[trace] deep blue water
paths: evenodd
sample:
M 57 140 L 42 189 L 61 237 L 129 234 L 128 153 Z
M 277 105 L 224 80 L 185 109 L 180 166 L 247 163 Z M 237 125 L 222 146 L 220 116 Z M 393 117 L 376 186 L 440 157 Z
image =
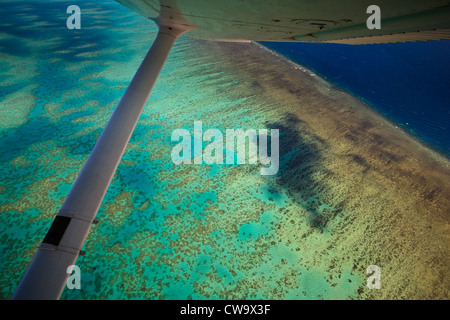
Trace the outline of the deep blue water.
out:
M 312 70 L 339 87 L 350 92 L 363 100 L 379 112 L 427 144 L 450 157 L 450 41 L 437 41 L 368 45 L 357 45 L 297 43 L 286 43 L 262 42 L 263 45 Z

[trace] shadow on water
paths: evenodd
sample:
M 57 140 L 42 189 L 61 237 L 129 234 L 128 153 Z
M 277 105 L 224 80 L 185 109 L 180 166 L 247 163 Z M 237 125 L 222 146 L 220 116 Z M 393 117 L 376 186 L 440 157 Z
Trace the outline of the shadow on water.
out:
M 329 188 L 326 181 L 331 178 L 333 173 L 324 167 L 320 149 L 327 147 L 327 142 L 310 132 L 308 128 L 308 124 L 291 113 L 287 113 L 282 120 L 272 123 L 265 123 L 269 129 L 279 129 L 280 137 L 279 143 L 280 151 L 280 166 L 275 180 L 268 182 L 274 189 L 278 190 L 282 189 L 289 197 L 292 200 L 299 204 L 309 213 L 308 222 L 311 227 L 321 232 L 325 229 L 328 223 L 338 214 L 343 210 L 340 208 L 334 208 L 329 202 Z

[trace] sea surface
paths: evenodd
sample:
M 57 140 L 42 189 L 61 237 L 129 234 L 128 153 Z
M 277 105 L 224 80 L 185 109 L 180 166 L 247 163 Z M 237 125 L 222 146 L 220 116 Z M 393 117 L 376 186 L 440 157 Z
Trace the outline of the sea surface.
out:
M 419 42 L 384 44 L 355 46 L 338 44 L 332 44 L 261 42 L 266 46 L 282 54 L 288 58 L 312 70 L 339 87 L 357 96 L 376 110 L 419 139 L 449 157 L 450 153 L 450 60 L 447 56 L 450 52 L 450 40 Z
M 280 44 L 252 44 L 219 43 L 195 40 L 183 35 L 175 44 L 150 97 L 108 191 L 84 247 L 85 255 L 76 260 L 81 272 L 81 290 L 64 290 L 62 299 L 421 299 L 449 299 L 448 213 L 450 209 L 449 127 L 449 42 L 359 47 Z M 19 1 L 1 1 L 0 40 L 0 299 L 10 299 L 94 145 L 156 35 L 157 26 L 113 1 Z M 203 129 L 280 129 L 280 168 L 276 176 L 260 176 L 260 165 L 173 165 L 171 133 L 181 127 L 193 132 L 195 121 L 202 121 Z M 66 29 L 68 4 L 80 5 L 82 17 L 81 30 Z M 371 290 L 366 287 L 368 266 L 379 265 L 382 273 L 382 290 Z

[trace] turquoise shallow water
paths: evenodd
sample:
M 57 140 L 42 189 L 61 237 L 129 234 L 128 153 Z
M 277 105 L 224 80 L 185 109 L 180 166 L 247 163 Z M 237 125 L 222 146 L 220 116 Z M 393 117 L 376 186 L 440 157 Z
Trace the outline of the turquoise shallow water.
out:
M 82 272 L 82 290 L 65 290 L 61 299 L 339 299 L 356 298 L 365 284 L 365 267 L 375 261 L 348 250 L 351 245 L 337 236 L 339 228 L 346 220 L 352 221 L 361 205 L 350 206 L 346 186 L 328 183 L 333 175 L 322 150 L 331 147 L 295 114 L 277 109 L 282 100 L 270 96 L 257 80 L 239 72 L 227 56 L 205 42 L 193 40 L 183 36 L 178 40 L 165 65 L 105 198 L 84 249 L 88 253 L 76 261 Z M 67 0 L 43 4 L 27 1 L 13 1 L 2 7 L 0 77 L 0 212 L 0 296 L 5 299 L 10 297 L 44 236 L 90 151 L 156 35 L 156 26 L 112 1 L 76 3 L 82 8 L 82 30 L 67 30 L 65 26 Z M 204 130 L 215 128 L 223 132 L 228 128 L 279 129 L 283 147 L 280 153 L 280 170 L 276 176 L 260 176 L 260 165 L 173 165 L 170 155 L 175 143 L 169 140 L 174 129 L 184 128 L 192 132 L 196 120 L 202 121 Z

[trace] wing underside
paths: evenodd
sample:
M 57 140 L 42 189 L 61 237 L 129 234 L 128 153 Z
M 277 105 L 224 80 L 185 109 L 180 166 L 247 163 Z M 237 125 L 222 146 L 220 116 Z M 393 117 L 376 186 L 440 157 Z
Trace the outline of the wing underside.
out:
M 375 2 L 371 0 L 350 1 L 320 0 L 313 1 L 301 0 L 204 0 L 115 0 L 149 19 L 155 19 L 161 16 L 173 22 L 192 26 L 198 29 L 189 32 L 189 36 L 194 38 L 223 41 L 283 41 L 306 42 L 328 42 L 356 44 L 434 40 L 450 39 L 450 1 L 436 0 L 421 1 L 401 0 L 391 1 L 383 0 L 375 1 L 381 10 L 381 29 L 368 30 L 366 23 L 368 17 L 367 8 Z

